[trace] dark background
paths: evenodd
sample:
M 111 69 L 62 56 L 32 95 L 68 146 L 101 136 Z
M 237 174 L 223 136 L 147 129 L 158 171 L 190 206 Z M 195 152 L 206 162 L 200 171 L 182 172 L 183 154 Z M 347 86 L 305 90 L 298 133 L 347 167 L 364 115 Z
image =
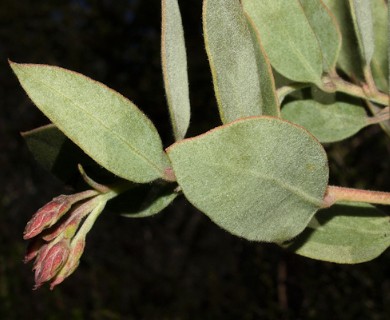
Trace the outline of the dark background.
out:
M 72 192 L 35 163 L 19 133 L 49 123 L 27 98 L 7 64 L 7 58 L 17 62 L 46 63 L 77 71 L 106 84 L 128 97 L 148 115 L 156 125 L 166 146 L 173 143 L 162 84 L 160 57 L 160 0 L 72 1 L 0 0 L 0 319 L 388 319 L 390 315 L 390 250 L 374 261 L 358 265 L 339 265 L 312 260 L 290 254 L 271 244 L 251 243 L 233 236 L 220 229 L 181 197 L 161 214 L 151 218 L 131 220 L 106 211 L 100 218 L 87 238 L 87 247 L 77 271 L 51 293 L 46 286 L 32 292 L 33 280 L 31 266 L 22 263 L 25 247 L 22 236 L 25 223 L 38 208 L 58 194 Z M 376 125 L 362 131 L 355 137 L 327 148 L 330 156 L 331 184 L 390 191 L 390 141 Z M 181 0 L 181 5 L 188 51 L 192 113 L 191 136 L 205 131 L 219 124 L 207 61 L 202 40 L 200 0 Z

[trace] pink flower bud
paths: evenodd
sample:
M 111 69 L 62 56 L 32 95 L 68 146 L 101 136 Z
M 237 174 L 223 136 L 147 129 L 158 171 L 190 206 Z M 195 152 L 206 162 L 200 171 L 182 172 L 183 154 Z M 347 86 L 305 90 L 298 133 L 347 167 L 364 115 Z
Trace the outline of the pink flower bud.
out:
M 55 286 L 63 282 L 65 278 L 66 278 L 72 274 L 77 268 L 78 267 L 80 258 L 84 250 L 85 246 L 85 238 L 82 238 L 75 242 L 77 243 L 72 244 L 68 259 L 60 271 L 56 276 L 50 285 L 50 290 L 53 290 Z
M 96 199 L 92 199 L 79 205 L 76 204 L 69 213 L 69 217 L 64 221 L 50 229 L 45 231 L 42 235 L 42 239 L 48 242 L 50 242 L 61 234 L 65 237 L 69 238 L 73 237 L 79 226 L 82 219 L 91 212 L 96 205 Z
M 32 218 L 27 224 L 25 229 L 23 239 L 30 239 L 42 232 L 42 230 L 53 225 L 56 222 L 70 209 L 72 203 L 69 200 L 68 196 L 64 195 L 60 195 L 51 201 L 41 208 L 34 214 Z
M 82 200 L 95 196 L 99 193 L 94 190 L 89 190 L 82 192 L 71 195 L 61 195 L 55 198 L 37 211 L 32 218 L 27 224 L 25 229 L 23 239 L 30 239 L 34 237 L 40 233 L 45 229 L 50 227 L 56 223 L 64 214 L 68 212 L 72 205 Z
M 69 240 L 62 240 L 54 244 L 50 244 L 43 248 L 41 252 L 39 253 L 34 267 L 35 271 L 35 283 L 34 290 L 40 287 L 43 283 L 48 281 L 55 277 L 64 265 L 68 259 L 70 250 L 69 245 Z

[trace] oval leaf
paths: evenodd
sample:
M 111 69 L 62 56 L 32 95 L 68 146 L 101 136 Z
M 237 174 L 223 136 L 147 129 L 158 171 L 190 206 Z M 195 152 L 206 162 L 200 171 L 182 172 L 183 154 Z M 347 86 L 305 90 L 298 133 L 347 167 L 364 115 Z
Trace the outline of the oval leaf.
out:
M 254 117 L 233 122 L 232 124 L 219 127 L 200 136 L 177 143 L 167 149 L 179 184 L 188 200 L 220 226 L 233 234 L 250 240 L 265 241 L 269 242 L 290 239 L 301 232 L 321 205 L 328 179 L 328 170 L 326 154 L 321 145 L 302 128 L 277 118 L 267 117 Z
M 350 7 L 352 18 L 354 24 L 355 30 L 357 37 L 362 58 L 366 65 L 370 65 L 371 61 L 374 51 L 374 39 L 373 26 L 371 5 L 371 1 L 363 0 L 349 0 Z
M 389 41 L 387 34 L 388 32 L 387 26 L 388 22 L 388 9 L 385 0 L 372 0 L 373 19 L 373 23 L 375 42 L 375 48 L 372 60 L 371 61 L 371 68 L 374 79 L 377 86 L 380 90 L 387 93 L 388 91 L 388 79 L 389 75 L 388 68 L 388 62 L 387 49 Z
M 239 0 L 205 0 L 203 4 L 203 24 L 205 45 L 210 65 L 214 86 L 215 93 L 219 109 L 220 116 L 223 123 L 228 123 L 237 119 L 250 116 L 262 114 L 262 99 L 255 53 L 250 31 L 248 27 L 247 22 L 242 10 Z
M 162 66 L 163 76 L 166 95 L 175 139 L 180 140 L 184 138 L 188 128 L 190 120 L 190 107 L 188 81 L 186 53 L 182 23 L 180 12 L 177 0 L 162 0 L 162 27 L 161 44 Z
M 345 203 L 336 205 L 328 209 L 319 211 L 302 234 L 299 235 L 293 242 L 286 245 L 286 247 L 300 255 L 315 259 L 341 263 L 351 264 L 365 262 L 373 259 L 378 256 L 390 246 L 390 221 L 389 217 L 371 205 L 367 204 L 351 203 Z
M 169 162 L 162 148 L 162 144 L 157 131 L 149 119 L 131 102 L 118 93 L 101 84 L 75 72 L 56 67 L 41 65 L 11 63 L 11 66 L 23 87 L 37 107 L 64 133 L 87 154 L 103 167 L 122 178 L 136 182 L 147 182 L 164 177 L 164 172 Z
M 282 117 L 285 119 L 300 125 L 304 127 L 308 130 L 322 143 L 336 142 L 350 137 L 369 124 L 367 115 L 363 107 L 340 102 L 332 104 L 326 105 L 321 104 L 313 100 L 301 100 L 291 102 L 285 105 L 282 110 Z
M 341 35 L 334 17 L 331 14 L 321 0 L 299 0 L 304 10 L 306 16 L 319 42 L 323 60 L 323 70 L 326 72 L 330 72 L 334 71 L 341 46 Z
M 311 82 L 321 86 L 322 64 L 322 57 L 320 48 L 316 37 L 312 29 L 298 0 L 264 0 L 260 1 L 256 0 L 242 0 L 244 8 L 253 21 L 260 34 L 261 40 L 273 66 L 277 71 L 289 79 L 301 82 Z
M 361 58 L 359 53 L 356 49 L 357 43 L 357 39 L 353 29 L 353 25 L 348 3 L 348 1 L 332 0 L 322 0 L 334 16 L 338 24 L 342 37 L 342 44 L 337 63 L 338 67 L 342 70 L 349 76 L 352 78 L 356 77 L 363 79 L 362 73 Z
M 266 116 L 271 116 L 280 117 L 280 106 L 276 92 L 275 81 L 271 65 L 263 47 L 258 33 L 250 17 L 246 15 L 248 21 L 248 25 L 250 30 L 253 41 L 258 69 L 261 92 L 263 105 L 262 106 L 262 114 Z

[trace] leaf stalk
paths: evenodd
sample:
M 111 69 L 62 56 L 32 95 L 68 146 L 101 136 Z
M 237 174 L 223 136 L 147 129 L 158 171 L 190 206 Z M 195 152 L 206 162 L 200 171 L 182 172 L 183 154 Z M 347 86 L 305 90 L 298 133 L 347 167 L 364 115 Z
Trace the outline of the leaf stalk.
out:
M 330 207 L 336 203 L 344 201 L 349 202 L 362 202 L 366 203 L 386 205 L 390 205 L 390 192 L 384 192 L 367 190 L 348 188 L 336 186 L 328 186 L 323 202 L 323 208 L 327 208 Z

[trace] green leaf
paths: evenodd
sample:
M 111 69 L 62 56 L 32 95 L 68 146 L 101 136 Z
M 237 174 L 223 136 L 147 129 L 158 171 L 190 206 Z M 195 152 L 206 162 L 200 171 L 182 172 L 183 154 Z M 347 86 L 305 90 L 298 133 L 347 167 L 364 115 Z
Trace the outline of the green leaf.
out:
M 303 233 L 298 236 L 292 243 L 285 245 L 291 250 L 300 255 L 315 259 L 341 263 L 351 264 L 365 262 L 373 259 L 378 256 L 390 246 L 390 221 L 389 217 L 371 205 L 367 204 L 351 203 L 345 203 L 336 205 L 328 209 L 322 210 L 317 213 Z
M 363 0 L 349 0 L 350 7 L 352 19 L 354 24 L 355 30 L 357 37 L 360 51 L 365 65 L 370 65 L 374 50 L 374 39 L 373 26 L 371 5 L 371 1 Z
M 164 177 L 165 168 L 169 166 L 169 162 L 162 148 L 162 144 L 157 131 L 149 119 L 131 102 L 118 93 L 101 84 L 75 72 L 56 67 L 41 65 L 11 63 L 11 66 L 28 95 L 40 110 L 64 133 L 87 154 L 103 167 L 122 178 L 132 181 L 143 183 Z
M 162 27 L 161 44 L 162 66 L 163 76 L 165 89 L 174 135 L 176 140 L 183 139 L 189 126 L 190 118 L 190 106 L 188 82 L 187 65 L 186 51 L 184 39 L 184 34 L 180 12 L 177 0 L 162 0 Z
M 312 100 L 301 100 L 291 102 L 285 105 L 282 110 L 282 118 L 305 127 L 309 131 L 322 143 L 327 143 L 339 141 L 348 138 L 369 124 L 367 115 L 363 107 L 358 106 L 341 102 L 333 103 L 335 104 L 324 105 Z
M 214 89 L 219 109 L 220 116 L 223 123 L 227 123 L 240 118 L 262 114 L 262 99 L 256 58 L 254 46 L 249 28 L 241 7 L 239 0 L 205 0 L 203 4 L 203 25 L 205 45 L 209 61 L 214 85 Z
M 352 78 L 355 77 L 362 79 L 362 75 L 361 58 L 359 53 L 356 49 L 357 45 L 357 39 L 355 34 L 353 28 L 352 20 L 347 0 L 322 0 L 332 13 L 336 19 L 342 36 L 342 44 L 337 63 L 339 68 Z
M 254 46 L 258 69 L 261 91 L 263 106 L 263 115 L 273 116 L 280 117 L 280 110 L 279 103 L 276 91 L 275 80 L 273 74 L 271 65 L 262 45 L 259 35 L 250 17 L 246 15 Z
M 175 190 L 178 185 L 171 183 L 165 183 L 155 182 L 151 184 L 134 185 L 134 187 L 115 198 L 110 201 L 108 205 L 108 210 L 122 214 L 124 217 L 133 218 L 143 218 L 152 216 L 157 214 L 167 207 L 179 195 Z
M 374 34 L 375 40 L 375 48 L 373 56 L 371 63 L 371 68 L 374 79 L 377 86 L 380 90 L 386 93 L 388 92 L 388 79 L 389 75 L 387 50 L 389 41 L 387 36 L 388 32 L 387 26 L 388 20 L 388 10 L 386 2 L 383 0 L 372 0 L 373 20 Z
M 329 10 L 323 3 L 321 0 L 299 0 L 302 6 L 306 16 L 318 40 L 322 55 L 323 61 L 323 70 L 326 72 L 330 72 L 334 71 L 341 46 L 341 34 L 335 19 L 331 14 Z
M 56 127 L 52 124 L 44 126 L 22 133 L 22 135 L 35 158 L 44 168 L 66 183 L 69 183 L 80 177 L 80 174 L 77 167 L 79 163 L 87 164 L 86 163 L 90 164 L 94 161 L 89 157 L 78 147 L 72 142 Z
M 281 74 L 290 79 L 301 82 L 311 82 L 321 86 L 322 64 L 322 57 L 320 48 L 316 37 L 312 29 L 298 0 L 264 0 L 260 1 L 256 0 L 243 0 L 242 2 L 245 10 L 251 18 L 259 32 L 262 43 L 273 67 Z
M 207 215 L 217 224 L 231 233 L 250 240 L 265 241 L 277 241 L 290 239 L 303 231 L 314 214 L 320 208 L 327 185 L 328 177 L 328 170 L 326 154 L 322 147 L 306 130 L 278 118 L 268 117 L 252 117 L 219 127 L 197 137 L 177 143 L 167 149 L 178 182 L 188 200 L 196 207 Z

